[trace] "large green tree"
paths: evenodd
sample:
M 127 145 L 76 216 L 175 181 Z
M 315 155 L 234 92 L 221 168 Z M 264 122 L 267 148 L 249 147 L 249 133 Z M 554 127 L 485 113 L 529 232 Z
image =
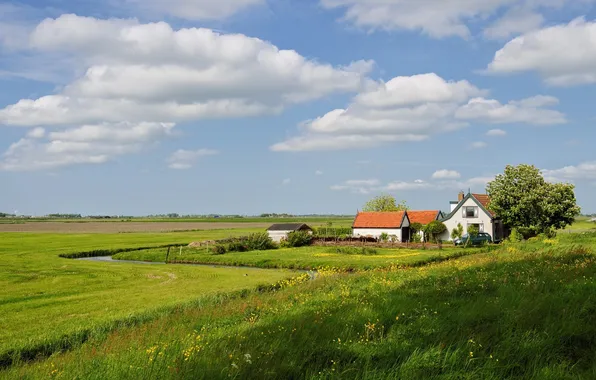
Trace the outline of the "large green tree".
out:
M 571 224 L 580 213 L 580 209 L 577 205 L 574 190 L 574 185 L 562 183 L 549 183 L 543 177 L 539 169 L 532 165 L 521 164 L 517 166 L 508 165 L 503 174 L 497 175 L 495 179 L 487 184 L 487 191 L 490 198 L 489 208 L 497 214 L 502 220 L 503 224 L 511 228 L 534 228 L 539 232 L 543 232 L 553 228 L 559 229 Z
M 398 204 L 394 196 L 384 194 L 376 197 L 368 201 L 363 207 L 363 211 L 368 212 L 376 212 L 399 211 L 404 211 L 408 209 L 405 201 L 403 201 Z

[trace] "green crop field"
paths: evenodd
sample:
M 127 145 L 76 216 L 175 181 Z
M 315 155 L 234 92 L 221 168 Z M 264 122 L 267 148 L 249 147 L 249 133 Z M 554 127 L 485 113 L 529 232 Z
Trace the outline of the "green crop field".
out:
M 497 250 L 415 268 L 401 269 L 393 268 L 350 274 L 330 270 L 321 272 L 314 281 L 290 283 L 276 292 L 247 292 L 244 297 L 221 300 L 216 307 L 190 307 L 173 314 L 167 314 L 140 325 L 121 328 L 103 336 L 91 338 L 86 344 L 45 360 L 7 368 L 0 377 L 23 378 L 206 379 L 232 378 L 378 379 L 394 378 L 405 379 L 591 379 L 596 378 L 596 300 L 596 234 L 561 234 L 558 238 L 503 245 Z
M 171 251 L 168 261 L 194 263 L 228 265 L 238 266 L 237 265 L 266 268 L 313 269 L 328 267 L 343 270 L 365 270 L 395 266 L 417 265 L 478 252 L 479 249 L 470 249 L 456 248 L 451 245 L 447 245 L 442 250 L 434 249 L 421 250 L 411 249 L 376 249 L 376 254 L 350 254 L 338 253 L 336 248 L 330 247 L 318 247 L 314 246 L 295 248 L 286 248 L 264 251 L 238 252 L 230 252 L 219 255 L 211 253 L 206 248 L 196 249 L 185 247 L 181 250 L 175 249 Z M 114 259 L 165 262 L 167 248 L 152 249 L 130 252 L 125 252 L 114 255 Z

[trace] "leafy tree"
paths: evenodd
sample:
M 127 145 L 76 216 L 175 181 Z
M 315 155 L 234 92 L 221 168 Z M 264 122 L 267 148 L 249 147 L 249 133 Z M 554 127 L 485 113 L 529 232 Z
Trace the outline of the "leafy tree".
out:
M 451 237 L 454 241 L 455 240 L 462 237 L 463 235 L 463 225 L 462 227 L 461 223 L 458 223 L 457 227 L 454 228 L 451 233 Z
M 532 165 L 523 164 L 516 166 L 507 165 L 503 174 L 498 175 L 493 181 L 488 183 L 487 190 L 490 200 L 489 208 L 497 214 L 502 220 L 503 224 L 511 228 L 533 228 L 539 233 L 554 228 L 560 229 L 574 222 L 576 216 L 580 215 L 580 209 L 577 205 L 574 190 L 574 185 L 561 183 L 549 183 L 543 177 L 539 169 Z
M 415 241 L 420 241 L 419 232 L 424 230 L 424 226 L 420 223 L 414 222 L 416 223 L 411 223 L 410 228 L 410 241 L 414 242 Z
M 468 238 L 466 241 L 466 248 L 470 242 L 473 238 L 477 237 L 480 231 L 478 226 L 476 225 L 469 225 L 467 229 Z
M 406 211 L 408 208 L 405 201 L 400 202 L 402 203 L 397 204 L 395 197 L 388 195 L 380 195 L 368 201 L 363 207 L 363 211 L 368 212 L 377 212 L 400 211 Z
M 438 236 L 447 231 L 447 227 L 441 221 L 435 220 L 426 225 L 424 229 L 425 234 L 429 236 L 431 240 L 436 242 L 438 240 Z

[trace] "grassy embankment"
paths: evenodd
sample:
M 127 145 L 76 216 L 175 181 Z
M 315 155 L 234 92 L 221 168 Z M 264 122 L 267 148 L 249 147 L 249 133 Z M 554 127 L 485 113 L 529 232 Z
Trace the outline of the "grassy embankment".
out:
M 565 379 L 596 378 L 596 235 L 565 235 L 556 239 L 505 246 L 500 250 L 407 270 L 378 270 L 351 275 L 327 272 L 314 281 L 286 288 L 272 294 L 249 293 L 245 298 L 225 301 L 216 308 L 191 308 L 144 325 L 115 331 L 106 340 L 92 341 L 78 349 L 31 365 L 11 368 L 2 375 L 8 378 L 108 378 L 206 378 L 306 378 L 493 379 L 516 378 Z
M 447 244 L 442 250 L 434 249 L 376 249 L 376 254 L 352 254 L 338 253 L 334 247 L 317 247 L 285 248 L 273 250 L 244 252 L 230 252 L 219 255 L 211 253 L 207 248 L 195 248 L 183 247 L 182 250 L 172 249 L 168 258 L 168 262 L 195 263 L 225 265 L 238 265 L 265 268 L 314 269 L 325 267 L 329 267 L 345 271 L 364 270 L 394 266 L 405 266 L 420 265 L 479 252 L 483 249 L 465 249 Z M 158 262 L 164 262 L 166 258 L 167 248 L 157 248 L 145 250 L 119 253 L 113 256 L 114 259 L 125 260 L 134 260 Z
M 87 339 L 90 334 L 102 334 L 119 325 L 135 323 L 154 318 L 161 313 L 167 313 L 177 306 L 197 302 L 202 297 L 254 288 L 262 284 L 271 284 L 295 275 L 289 271 L 250 270 L 176 266 L 89 262 L 60 258 L 59 254 L 98 250 L 107 254 L 112 250 L 126 248 L 145 247 L 246 234 L 253 230 L 217 230 L 194 233 L 121 234 L 105 235 L 92 234 L 82 235 L 6 233 L 0 234 L 0 364 L 12 361 L 11 357 L 30 357 L 69 347 Z

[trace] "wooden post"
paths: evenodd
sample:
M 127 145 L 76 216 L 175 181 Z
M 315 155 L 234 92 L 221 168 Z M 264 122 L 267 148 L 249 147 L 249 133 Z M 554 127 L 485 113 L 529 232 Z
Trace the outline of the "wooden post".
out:
M 169 255 L 170 253 L 171 246 L 168 246 L 167 252 L 166 255 L 165 262 L 167 265 Z

